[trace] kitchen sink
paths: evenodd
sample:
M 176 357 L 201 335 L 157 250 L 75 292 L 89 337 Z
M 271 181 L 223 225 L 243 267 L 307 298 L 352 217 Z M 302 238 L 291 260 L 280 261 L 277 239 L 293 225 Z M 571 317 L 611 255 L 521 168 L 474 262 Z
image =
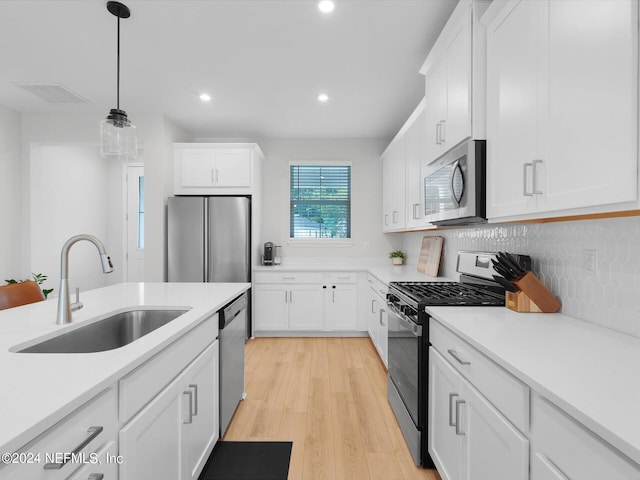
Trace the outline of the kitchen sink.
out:
M 17 353 L 91 353 L 112 350 L 126 345 L 165 325 L 189 310 L 165 310 L 139 309 L 121 312 L 90 324 L 70 331 L 17 351 Z

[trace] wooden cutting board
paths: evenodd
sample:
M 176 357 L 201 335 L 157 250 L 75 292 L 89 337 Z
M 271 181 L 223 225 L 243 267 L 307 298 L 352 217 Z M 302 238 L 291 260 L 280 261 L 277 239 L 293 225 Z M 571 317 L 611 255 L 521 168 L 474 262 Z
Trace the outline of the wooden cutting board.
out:
M 443 245 L 444 241 L 444 237 L 438 236 L 425 236 L 423 239 L 417 267 L 418 271 L 426 274 L 427 275 L 437 277 L 439 270 Z

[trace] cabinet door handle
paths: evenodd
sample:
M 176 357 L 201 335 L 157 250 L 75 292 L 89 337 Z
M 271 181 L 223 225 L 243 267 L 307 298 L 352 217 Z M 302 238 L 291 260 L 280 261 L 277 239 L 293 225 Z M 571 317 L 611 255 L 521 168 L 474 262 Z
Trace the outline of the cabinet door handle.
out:
M 214 184 L 215 184 L 215 182 L 214 169 L 211 169 L 211 183 Z
M 379 311 L 379 324 L 382 326 L 386 326 L 386 325 L 383 321 L 383 313 L 387 312 L 386 311 L 385 309 L 381 308 Z
M 456 416 L 455 431 L 456 435 L 459 435 L 464 436 L 466 433 L 460 429 L 460 416 L 459 418 L 460 410 L 460 406 L 461 404 L 465 404 L 467 402 L 464 400 L 460 399 L 455 401 L 455 418 Z
M 198 385 L 196 384 L 189 384 L 189 387 L 194 389 L 194 399 L 193 416 L 197 416 L 198 414 Z
M 66 465 L 71 459 L 75 455 L 76 455 L 100 434 L 103 430 L 103 426 L 92 426 L 88 428 L 86 438 L 72 451 L 72 455 L 68 456 L 65 456 L 64 461 L 59 463 L 47 463 L 43 466 L 45 470 L 55 470 L 60 469 Z
M 292 291 L 289 291 L 289 302 L 292 303 Z
M 185 424 L 191 424 L 193 421 L 193 392 L 190 390 L 185 390 L 182 395 L 188 395 L 189 397 L 189 419 L 185 421 L 182 422 Z
M 536 170 L 537 170 L 536 166 L 543 163 L 543 161 L 539 159 L 538 159 L 531 161 L 532 167 L 532 194 L 535 195 L 541 195 L 543 192 L 537 188 L 537 175 Z
M 288 291 L 285 290 L 284 292 L 285 294 L 285 303 L 288 303 Z
M 373 299 L 371 301 L 371 313 L 375 313 L 375 301 L 377 300 Z
M 452 399 L 459 396 L 459 394 L 455 393 L 450 393 L 449 396 L 448 412 L 449 420 L 449 426 L 454 427 L 456 426 L 457 420 L 458 419 L 452 419 L 452 415 L 453 411 L 452 406 Z
M 436 143 L 437 145 L 441 145 L 442 143 L 441 139 L 440 141 L 441 135 L 441 122 L 439 121 L 436 125 Z
M 527 177 L 527 171 L 529 167 L 533 168 L 533 163 L 529 162 L 523 164 L 523 196 L 533 196 L 533 193 L 528 190 Z
M 413 219 L 415 220 L 419 219 L 419 213 L 416 213 L 416 208 L 421 206 L 420 205 L 419 203 L 417 204 L 413 204 Z
M 447 121 L 443 120 L 441 122 L 441 127 L 440 131 L 441 135 L 441 144 L 445 144 L 446 142 L 446 122 Z
M 392 223 L 397 223 L 397 218 L 396 220 L 398 212 L 399 211 L 393 211 L 392 216 Z
M 92 474 L 87 477 L 87 480 L 103 480 L 104 478 L 104 474 L 100 473 L 95 473 L 97 474 Z
M 447 350 L 447 351 L 459 364 L 464 365 L 470 365 L 470 362 L 468 361 L 462 360 L 459 355 L 455 350 L 451 349 Z
M 283 279 L 281 280 L 295 280 L 296 277 L 294 276 L 286 276 L 281 278 Z
M 219 169 L 216 168 L 215 173 L 216 171 L 215 179 L 216 177 L 216 184 L 220 183 L 219 182 Z
M 387 226 L 388 224 L 388 214 L 385 214 L 384 217 L 384 225 Z

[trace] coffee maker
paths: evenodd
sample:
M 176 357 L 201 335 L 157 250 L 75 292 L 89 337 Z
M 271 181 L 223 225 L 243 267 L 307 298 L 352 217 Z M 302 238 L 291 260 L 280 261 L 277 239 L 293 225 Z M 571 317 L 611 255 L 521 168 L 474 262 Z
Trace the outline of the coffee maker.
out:
M 274 265 L 274 244 L 271 242 L 266 242 L 264 245 L 263 253 L 262 258 L 262 264 L 266 266 L 270 266 Z

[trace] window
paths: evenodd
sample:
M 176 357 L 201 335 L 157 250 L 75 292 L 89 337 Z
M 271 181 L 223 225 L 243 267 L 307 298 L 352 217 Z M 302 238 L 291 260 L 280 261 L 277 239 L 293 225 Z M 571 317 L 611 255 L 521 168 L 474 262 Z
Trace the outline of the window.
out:
M 351 238 L 351 226 L 350 222 L 351 204 L 351 165 L 290 165 L 290 238 L 312 238 L 317 239 L 332 238 L 347 239 Z

